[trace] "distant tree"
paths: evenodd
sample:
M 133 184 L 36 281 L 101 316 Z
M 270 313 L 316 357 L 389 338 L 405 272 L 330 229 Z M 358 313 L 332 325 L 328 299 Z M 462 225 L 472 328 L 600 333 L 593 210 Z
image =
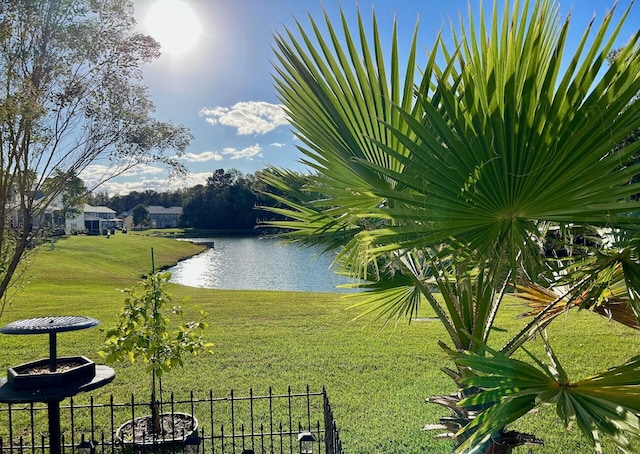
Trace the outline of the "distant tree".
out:
M 210 217 L 207 212 L 210 205 L 207 204 L 207 191 L 205 185 L 197 185 L 189 189 L 183 208 L 183 212 L 181 218 L 181 224 L 187 227 L 199 227 L 207 224 L 207 221 Z
M 238 170 L 234 169 L 230 169 L 228 172 L 223 169 L 217 169 L 213 172 L 212 176 L 207 178 L 207 186 L 211 186 L 215 189 L 223 189 L 227 188 L 231 186 L 235 183 L 238 178 L 241 178 L 242 174 Z
M 207 229 L 246 230 L 254 228 L 258 220 L 268 216 L 270 220 L 283 218 L 261 210 L 260 207 L 278 205 L 271 196 L 266 194 L 266 185 L 258 175 L 277 172 L 273 169 L 262 170 L 254 174 L 244 174 L 236 169 L 216 169 L 207 180 L 206 185 L 201 185 L 159 193 L 153 190 L 133 191 L 127 194 L 109 196 L 105 191 L 91 194 L 88 200 L 90 204 L 107 206 L 119 213 L 126 211 L 130 212 L 134 206 L 141 204 L 146 206 L 157 205 L 165 207 L 176 206 L 184 207 L 180 226 Z M 291 173 L 299 179 L 301 186 L 307 182 L 307 177 L 301 174 Z
M 115 195 L 111 197 L 109 197 L 108 201 L 107 206 L 112 209 L 117 213 L 119 214 L 128 209 L 129 207 L 124 204 L 124 200 L 123 196 L 119 195 Z
M 136 32 L 132 0 L 17 0 L 0 2 L 0 219 L 5 220 L 0 232 L 0 299 L 4 301 L 14 275 L 36 233 L 29 226 L 63 190 L 67 180 L 82 176 L 82 171 L 99 160 L 105 170 L 101 176 L 87 183 L 90 190 L 136 165 L 153 162 L 164 163 L 173 175 L 185 172 L 178 159 L 192 138 L 187 128 L 157 121 L 151 117 L 154 109 L 142 80 L 142 65 L 159 57 L 159 44 L 151 38 Z M 47 180 L 58 178 L 55 190 L 45 192 Z
M 174 192 L 162 192 L 157 195 L 156 204 L 164 207 L 177 206 L 182 206 L 182 190 L 178 190 Z
M 141 204 L 137 204 L 132 210 L 133 222 L 134 226 L 144 227 L 149 225 L 149 212 L 147 208 Z
M 129 210 L 136 205 L 141 204 L 148 206 L 153 205 L 157 205 L 165 207 L 176 206 L 182 206 L 184 194 L 184 190 L 171 191 L 159 193 L 153 190 L 146 190 L 142 192 L 133 191 L 128 194 L 116 195 L 107 198 L 102 204 L 107 206 L 119 213 Z
M 87 199 L 87 203 L 93 206 L 110 206 L 110 197 L 106 191 L 94 191 L 88 195 Z
M 47 194 L 54 192 L 58 194 L 59 198 L 57 202 L 60 208 L 55 214 L 57 218 L 55 221 L 55 225 L 64 224 L 65 218 L 72 218 L 76 217 L 83 212 L 83 206 L 87 199 L 87 189 L 83 180 L 74 173 L 70 174 L 66 174 L 58 169 L 56 169 L 51 177 L 48 178 L 44 187 L 44 193 Z
M 255 210 L 258 199 L 257 193 L 252 186 L 256 180 L 253 176 L 246 177 L 239 171 L 233 168 L 227 171 L 218 168 L 207 180 L 206 186 L 199 185 L 190 189 L 189 194 L 183 206 L 182 222 L 187 226 L 204 229 L 241 230 L 253 229 L 256 225 L 258 216 Z
M 131 207 L 135 207 L 136 205 L 141 204 L 145 205 L 146 203 L 145 196 L 144 198 L 143 193 L 136 191 L 132 191 L 126 198 L 127 205 L 127 209 L 131 209 Z
M 46 189 L 47 193 L 54 192 L 60 193 L 59 185 L 63 186 L 61 194 L 61 202 L 62 208 L 59 214 L 63 219 L 75 217 L 83 212 L 83 206 L 87 198 L 87 188 L 83 180 L 74 173 L 66 174 L 56 168 L 53 176 L 49 180 Z

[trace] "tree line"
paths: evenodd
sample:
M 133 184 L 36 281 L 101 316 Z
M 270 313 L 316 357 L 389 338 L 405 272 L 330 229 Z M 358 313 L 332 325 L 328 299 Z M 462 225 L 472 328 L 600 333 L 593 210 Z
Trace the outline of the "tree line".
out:
M 87 203 L 97 206 L 106 206 L 119 213 L 134 211 L 137 207 L 160 206 L 166 207 L 181 206 L 184 210 L 180 220 L 180 227 L 216 230 L 251 230 L 267 217 L 272 220 L 278 216 L 263 210 L 259 207 L 277 207 L 278 203 L 273 197 L 265 195 L 266 187 L 261 175 L 271 172 L 266 169 L 249 175 L 235 169 L 216 169 L 205 183 L 173 191 L 157 192 L 153 190 L 133 191 L 127 194 L 110 196 L 105 192 L 91 193 L 87 198 Z

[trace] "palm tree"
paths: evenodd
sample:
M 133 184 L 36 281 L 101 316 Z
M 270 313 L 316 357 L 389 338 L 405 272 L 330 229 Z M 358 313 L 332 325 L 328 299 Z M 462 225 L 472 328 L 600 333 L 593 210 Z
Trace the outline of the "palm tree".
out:
M 571 382 L 548 345 L 550 365 L 533 356 L 530 364 L 511 357 L 530 337 L 552 321 L 558 307 L 601 308 L 612 280 L 623 284 L 616 294 L 637 319 L 640 314 L 640 259 L 634 234 L 639 203 L 630 198 L 640 190 L 631 177 L 639 173 L 640 165 L 631 161 L 640 143 L 621 145 L 630 132 L 640 127 L 640 103 L 630 104 L 640 85 L 639 31 L 607 68 L 606 60 L 630 8 L 617 25 L 608 14 L 600 26 L 587 28 L 574 54 L 564 59 L 570 20 L 561 21 L 554 0 L 508 2 L 502 14 L 495 5 L 491 17 L 470 17 L 453 32 L 453 48 L 438 36 L 421 70 L 417 71 L 417 26 L 405 66 L 401 68 L 395 24 L 387 66 L 375 15 L 370 39 L 358 12 L 357 40 L 341 14 L 342 35 L 325 13 L 325 30 L 310 16 L 308 31 L 301 23 L 277 37 L 276 83 L 279 95 L 302 146 L 303 160 L 314 172 L 302 187 L 293 173 L 273 168 L 262 177 L 277 190 L 280 208 L 273 210 L 289 219 L 268 225 L 287 229 L 287 237 L 305 243 L 321 243 L 338 250 L 337 269 L 359 279 L 366 292 L 361 306 L 388 321 L 414 316 L 423 300 L 429 304 L 448 332 L 449 344 L 442 343 L 457 367 L 443 370 L 457 382 L 458 393 L 430 399 L 451 408 L 455 415 L 427 428 L 442 428 L 456 443 L 458 452 L 510 452 L 515 445 L 538 442 L 537 437 L 506 430 L 507 425 L 540 404 L 555 404 L 565 423 L 575 421 L 599 452 L 601 434 L 608 436 L 624 451 L 630 448 L 624 433 L 639 431 L 639 358 L 590 379 Z M 495 317 L 512 284 L 536 301 L 535 288 L 545 289 L 531 318 L 511 341 L 500 349 L 488 346 Z M 598 232 L 599 239 L 617 238 L 597 247 L 585 246 L 567 258 L 546 258 L 542 252 L 546 234 L 553 230 L 569 251 L 575 230 Z

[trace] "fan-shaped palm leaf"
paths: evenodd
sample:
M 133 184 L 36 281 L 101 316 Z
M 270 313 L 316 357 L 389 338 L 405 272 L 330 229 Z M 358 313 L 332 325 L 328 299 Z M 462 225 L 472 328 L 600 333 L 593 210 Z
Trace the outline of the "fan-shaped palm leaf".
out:
M 564 77 L 559 78 L 569 22 L 560 25 L 551 19 L 552 2 L 538 2 L 531 17 L 505 18 L 501 25 L 495 15 L 489 28 L 481 21 L 481 29 L 493 30 L 492 36 L 477 40 L 473 30 L 456 39 L 462 50 L 456 54 L 458 72 L 446 69 L 424 75 L 435 85 L 431 92 L 418 94 L 424 113 L 421 118 L 402 112 L 418 141 L 392 128 L 412 154 L 404 158 L 386 144 L 377 144 L 388 153 L 405 164 L 402 171 L 377 169 L 391 179 L 406 182 L 410 190 L 394 196 L 391 190 L 378 194 L 401 203 L 389 207 L 388 215 L 397 222 L 385 228 L 361 233 L 363 240 L 383 247 L 393 244 L 399 248 L 421 247 L 445 242 L 453 236 L 466 245 L 469 250 L 486 255 L 508 250 L 513 258 L 523 251 L 523 245 L 530 244 L 533 255 L 538 256 L 538 246 L 530 241 L 539 235 L 539 222 L 576 223 L 605 226 L 625 221 L 618 216 L 638 210 L 638 202 L 628 201 L 628 196 L 639 189 L 627 183 L 638 168 L 622 168 L 619 162 L 627 162 L 640 148 L 640 142 L 612 151 L 640 122 L 640 103 L 627 106 L 640 83 L 640 54 L 637 34 L 627 46 L 624 66 L 617 60 L 600 79 L 596 79 L 612 41 L 603 44 L 611 19 L 609 15 L 595 34 L 591 47 L 586 48 L 587 33 L 579 50 L 570 60 Z
M 469 353 L 456 353 L 456 363 L 467 368 L 471 372 L 462 380 L 465 385 L 481 388 L 483 391 L 461 401 L 460 406 L 490 405 L 488 409 L 481 413 L 460 432 L 471 434 L 459 448 L 459 452 L 478 444 L 535 407 L 546 404 L 555 405 L 558 414 L 566 425 L 574 421 L 598 451 L 602 452 L 599 433 L 613 440 L 624 453 L 631 453 L 625 433 L 636 437 L 640 428 L 640 366 L 640 357 L 633 358 L 624 364 L 583 380 L 571 382 L 546 340 L 545 345 L 550 363 L 545 363 L 531 355 L 537 367 L 487 348 L 490 357 Z
M 343 271 L 370 282 L 368 303 L 390 318 L 413 316 L 422 292 L 446 328 L 456 348 L 483 351 L 510 276 L 536 276 L 545 267 L 539 244 L 548 225 L 614 228 L 623 230 L 638 221 L 630 214 L 640 210 L 640 203 L 630 197 L 640 191 L 640 183 L 630 182 L 640 169 L 631 159 L 640 149 L 640 142 L 622 142 L 640 126 L 640 103 L 630 104 L 640 85 L 640 30 L 632 37 L 608 69 L 605 63 L 629 10 L 617 26 L 609 13 L 600 26 L 589 26 L 572 55 L 566 55 L 570 20 L 560 21 L 554 0 L 515 1 L 512 12 L 508 1 L 502 15 L 495 1 L 492 17 L 471 18 L 453 31 L 453 48 L 437 37 L 419 78 L 415 67 L 417 31 L 411 43 L 406 68 L 400 69 L 396 31 L 392 35 L 390 67 L 386 66 L 375 16 L 370 40 L 360 14 L 355 35 L 341 15 L 342 35 L 325 14 L 325 31 L 310 17 L 308 32 L 299 22 L 296 30 L 276 36 L 276 88 L 302 146 L 304 161 L 316 172 L 302 189 L 275 174 L 271 182 L 292 196 L 277 196 L 283 206 L 276 211 L 291 220 L 268 224 L 291 229 L 291 235 L 305 242 L 322 242 L 330 248 L 341 247 L 337 261 Z M 631 305 L 640 315 L 640 268 L 632 255 L 620 254 L 614 261 L 621 263 Z M 515 397 L 493 411 L 499 425 L 527 410 L 535 393 Z M 504 357 L 514 351 L 561 298 L 554 299 L 504 350 Z M 589 268 L 570 287 L 576 293 L 597 281 L 602 266 Z M 625 427 L 616 431 L 603 425 L 597 429 L 614 437 Z M 576 419 L 585 427 L 592 423 L 580 413 Z M 543 383 L 542 376 L 531 373 L 535 383 Z M 604 417 L 616 420 L 602 404 Z M 474 424 L 477 429 L 487 423 L 486 419 Z M 509 386 L 497 380 L 498 389 Z
M 290 32 L 278 38 L 277 88 L 310 164 L 318 173 L 316 186 L 309 189 L 328 195 L 314 205 L 323 213 L 322 222 L 343 233 L 346 225 L 359 225 L 363 218 L 386 220 L 357 230 L 356 242 L 343 238 L 343 244 L 350 245 L 343 255 L 352 270 L 363 270 L 362 260 L 376 262 L 376 253 L 438 246 L 455 238 L 463 253 L 489 258 L 508 250 L 512 259 L 536 256 L 541 221 L 611 226 L 624 221 L 619 216 L 638 210 L 640 203 L 628 200 L 628 195 L 640 192 L 640 185 L 626 183 L 640 166 L 622 167 L 640 148 L 640 142 L 611 151 L 640 125 L 640 103 L 628 105 L 640 82 L 639 33 L 634 36 L 608 70 L 602 66 L 621 26 L 609 33 L 611 15 L 592 33 L 588 30 L 568 63 L 563 62 L 569 22 L 559 23 L 552 0 L 536 2 L 530 13 L 529 2 L 516 3 L 512 17 L 494 14 L 488 25 L 482 15 L 478 33 L 471 18 L 469 32 L 462 25 L 453 52 L 437 39 L 418 88 L 418 104 L 412 104 L 416 38 L 412 43 L 404 84 L 400 81 L 396 46 L 392 46 L 391 85 L 388 80 L 374 16 L 374 54 L 370 54 L 361 17 L 358 22 L 361 45 L 358 49 L 343 17 L 343 40 L 326 17 L 329 40 L 325 40 L 316 22 L 311 19 L 312 37 L 299 25 L 300 40 Z M 310 239 L 313 230 L 297 224 L 294 228 Z M 448 57 L 441 67 L 436 55 Z M 318 216 L 299 216 L 317 223 Z

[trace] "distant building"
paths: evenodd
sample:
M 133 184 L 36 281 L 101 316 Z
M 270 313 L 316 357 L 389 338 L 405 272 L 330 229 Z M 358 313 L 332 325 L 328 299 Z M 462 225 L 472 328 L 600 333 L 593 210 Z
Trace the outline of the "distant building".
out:
M 64 228 L 64 223 L 65 221 L 61 214 L 63 209 L 62 204 L 62 195 L 58 195 L 54 198 L 50 200 L 46 200 L 44 194 L 41 192 L 34 197 L 34 207 L 42 207 L 46 202 L 47 206 L 44 210 L 36 209 L 33 217 L 31 221 L 32 227 L 43 228 L 47 229 Z
M 149 216 L 149 228 L 177 228 L 180 222 L 180 218 L 182 214 L 182 207 L 178 206 L 165 207 L 161 206 L 154 206 L 153 205 L 144 207 L 147 209 Z M 124 224 L 125 228 L 131 229 L 135 227 L 133 223 L 133 216 L 130 210 L 121 215 L 124 220 Z
M 167 207 L 159 206 L 148 206 L 147 208 L 149 215 L 151 227 L 156 228 L 174 228 L 178 227 L 180 218 L 182 214 L 182 207 L 178 206 Z
M 74 218 L 69 218 L 66 220 L 65 229 L 67 233 L 81 232 L 85 232 L 89 234 L 101 234 L 106 229 L 121 227 L 122 225 L 121 221 L 116 218 L 116 212 L 108 207 L 100 206 L 92 206 L 84 203 L 83 212 Z
M 6 224 L 14 228 L 22 227 L 28 222 L 28 229 L 38 228 L 41 229 L 54 229 L 58 227 L 64 228 L 64 220 L 61 216 L 62 207 L 61 202 L 62 197 L 59 195 L 53 199 L 47 199 L 42 192 L 28 194 L 29 197 L 33 197 L 33 204 L 30 213 L 31 217 L 28 221 L 25 220 L 17 194 L 10 188 L 10 193 L 5 206 L 6 219 L 4 220 Z

